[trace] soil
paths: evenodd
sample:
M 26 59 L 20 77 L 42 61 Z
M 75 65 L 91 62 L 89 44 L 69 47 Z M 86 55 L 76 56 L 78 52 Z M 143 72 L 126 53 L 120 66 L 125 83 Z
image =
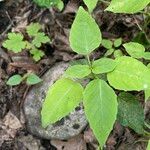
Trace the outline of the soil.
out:
M 83 57 L 74 53 L 70 48 L 68 39 L 69 35 L 69 31 L 79 5 L 85 6 L 81 0 L 64 0 L 65 7 L 61 13 L 55 8 L 45 9 L 47 8 L 40 8 L 30 0 L 4 0 L 0 2 L 0 149 L 3 150 L 95 150 L 98 146 L 97 142 L 90 128 L 88 127 L 78 136 L 68 140 L 69 141 L 47 140 L 31 135 L 26 128 L 26 120 L 23 111 L 23 105 L 27 94 L 31 87 L 23 83 L 17 86 L 12 87 L 5 84 L 9 77 L 17 73 L 22 75 L 30 70 L 34 71 L 40 77 L 56 63 L 59 62 L 69 62 L 75 60 L 82 59 Z M 2 47 L 2 43 L 7 36 L 8 33 L 12 31 L 20 32 L 24 32 L 25 27 L 32 22 L 38 22 L 42 24 L 42 29 L 52 40 L 53 43 L 42 45 L 41 49 L 47 54 L 37 63 L 35 63 L 26 51 L 16 54 L 6 50 Z M 101 28 L 102 34 L 104 38 L 113 39 L 120 37 L 126 42 L 131 41 L 139 31 L 137 24 L 137 22 L 141 25 L 143 20 L 141 15 L 134 15 L 116 14 L 104 12 L 106 5 L 102 3 L 97 5 L 96 9 L 94 11 L 93 16 Z M 131 129 L 126 127 L 121 126 L 117 121 L 114 128 L 107 141 L 105 149 L 108 150 L 146 150 L 146 138 L 136 133 Z M 98 58 L 105 52 L 105 48 L 99 47 L 91 57 Z M 142 98 L 140 102 L 144 102 Z

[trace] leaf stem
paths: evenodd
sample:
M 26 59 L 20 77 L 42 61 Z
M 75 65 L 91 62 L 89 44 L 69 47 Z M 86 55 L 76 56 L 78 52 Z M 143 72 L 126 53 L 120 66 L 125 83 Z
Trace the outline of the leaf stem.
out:
M 92 61 L 91 63 L 89 55 L 86 55 L 86 58 L 88 62 L 89 67 L 90 67 L 92 73 Z
M 97 75 L 92 72 L 92 61 L 91 63 L 89 55 L 86 55 L 86 58 L 88 62 L 89 67 L 91 71 L 91 76 L 92 74 L 93 79 L 97 79 L 99 77 Z
M 33 72 L 30 71 L 25 74 L 24 75 L 22 78 L 22 82 L 23 81 Z

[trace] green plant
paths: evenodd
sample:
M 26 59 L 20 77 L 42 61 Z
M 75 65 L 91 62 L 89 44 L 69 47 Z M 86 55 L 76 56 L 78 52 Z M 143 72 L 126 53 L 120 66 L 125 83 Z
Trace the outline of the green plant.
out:
M 60 10 L 62 10 L 64 6 L 63 2 L 61 1 L 63 0 L 33 0 L 36 4 L 42 7 L 48 7 L 46 8 L 52 7 L 56 7 Z
M 131 0 L 133 1 L 129 0 L 122 0 L 124 1 L 120 0 L 112 0 L 109 6 L 106 10 L 109 11 L 111 11 L 115 13 L 126 13 L 131 14 L 136 13 L 144 9 L 150 2 L 150 0 L 146 0 L 138 1 L 138 2 L 137 4 L 137 0 Z
M 135 42 L 137 42 L 144 45 L 145 47 L 149 48 L 150 46 L 150 39 L 147 35 L 148 27 L 150 24 L 150 15 L 149 8 L 144 8 L 148 5 L 149 7 L 150 1 L 150 0 L 144 0 L 137 3 L 137 1 L 135 0 L 122 0 L 124 1 L 120 0 L 113 0 L 109 3 L 111 4 L 105 9 L 108 11 L 110 11 L 116 13 L 129 13 L 127 14 L 141 13 L 143 16 L 144 21 L 143 22 L 142 27 L 139 23 L 138 25 L 138 22 L 135 18 L 138 27 L 140 30 L 140 31 L 135 37 L 133 40 Z
M 30 54 L 32 55 L 34 60 L 37 61 L 38 61 L 44 56 L 44 52 L 41 50 L 40 49 L 41 45 L 51 41 L 50 40 L 49 37 L 45 35 L 45 33 L 40 31 L 41 29 L 41 28 L 40 24 L 36 23 L 32 23 L 26 28 L 26 32 L 28 35 L 29 40 L 24 40 L 24 36 L 20 33 L 13 33 L 15 32 L 8 33 L 8 39 L 4 41 L 2 45 L 7 49 L 16 53 L 20 52 L 26 49 L 29 50 Z
M 130 56 L 125 56 L 117 57 L 114 59 L 104 57 L 97 60 L 90 60 L 90 54 L 101 44 L 108 49 L 111 49 L 113 44 L 111 41 L 105 40 L 102 41 L 101 32 L 98 26 L 93 18 L 91 14 L 90 14 L 96 5 L 97 1 L 84 0 L 84 1 L 88 8 L 89 12 L 86 11 L 83 7 L 79 7 L 77 14 L 71 28 L 69 40 L 70 40 L 70 45 L 73 51 L 79 54 L 84 55 L 87 60 L 88 64 L 80 64 L 71 66 L 67 69 L 62 78 L 58 80 L 52 85 L 48 91 L 47 95 L 42 107 L 41 116 L 42 126 L 45 128 L 50 124 L 54 123 L 59 120 L 73 110 L 79 103 L 83 102 L 85 113 L 91 127 L 102 149 L 111 131 L 116 120 L 119 120 L 122 125 L 131 127 L 137 132 L 144 135 L 147 135 L 143 127 L 144 121 L 144 113 L 140 103 L 136 100 L 134 96 L 126 92 L 129 91 L 143 91 L 147 92 L 147 100 L 150 95 L 150 69 L 140 61 L 137 59 L 142 58 L 146 59 L 145 55 L 147 55 L 144 48 L 141 44 L 133 42 L 131 43 L 127 43 L 123 45 L 126 51 Z M 110 10 L 116 12 L 133 13 L 137 12 L 145 7 L 149 2 L 148 0 L 141 2 L 137 3 L 133 0 L 130 6 L 129 4 L 128 6 L 129 0 L 113 0 L 110 5 L 106 10 Z M 89 78 L 89 82 L 85 87 L 80 83 L 81 79 L 86 79 Z M 114 43 L 115 48 L 117 48 L 122 44 L 121 39 L 117 39 Z M 124 93 L 120 93 L 117 101 L 117 96 L 114 90 L 121 91 L 127 91 Z M 129 112 L 129 119 L 127 113 L 123 119 L 124 114 Z M 132 115 L 131 109 L 136 112 Z M 101 78 L 103 74 L 107 78 Z M 127 106 L 123 109 L 120 108 L 125 105 Z M 137 7 L 132 7 L 135 5 Z
M 150 140 L 149 140 L 147 148 L 147 150 L 150 150 Z
M 121 46 L 122 42 L 122 38 L 117 38 L 119 39 L 115 39 L 112 43 L 112 41 L 107 39 L 103 39 L 101 44 L 102 44 L 103 47 L 107 49 L 106 53 L 105 54 L 106 57 L 112 55 L 113 53 L 115 58 L 118 57 L 122 56 L 123 54 L 121 50 L 118 48 Z
M 32 85 L 42 82 L 42 81 L 36 74 L 32 73 L 27 73 L 22 77 L 21 75 L 17 74 L 10 77 L 6 84 L 9 85 L 13 86 L 18 85 L 22 82 L 25 81 L 27 81 L 25 82 L 29 85 Z

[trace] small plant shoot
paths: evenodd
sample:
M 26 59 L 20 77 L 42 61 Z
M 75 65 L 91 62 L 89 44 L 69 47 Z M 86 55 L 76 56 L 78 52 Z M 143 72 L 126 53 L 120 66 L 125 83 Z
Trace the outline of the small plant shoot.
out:
M 38 6 L 43 7 L 49 8 L 52 7 L 56 7 L 60 10 L 62 10 L 64 6 L 64 4 L 62 0 L 33 0 Z
M 122 44 L 122 38 L 117 38 L 119 39 L 116 39 L 112 41 L 107 39 L 103 39 L 101 44 L 106 50 L 105 56 L 107 57 L 113 55 L 114 55 L 115 58 L 119 57 L 123 55 L 121 50 L 119 48 Z
M 12 86 L 18 85 L 22 83 L 24 81 L 26 81 L 27 85 L 32 85 L 42 82 L 42 78 L 41 80 L 36 74 L 32 73 L 28 73 L 24 74 L 24 76 L 22 76 L 18 74 L 11 76 L 8 80 L 6 84 Z
M 43 44 L 50 42 L 50 41 L 49 37 L 45 35 L 45 33 L 40 31 L 41 29 L 41 25 L 37 23 L 31 23 L 30 25 L 26 27 L 26 31 L 30 39 L 30 41 L 26 41 L 23 35 L 24 34 L 18 33 L 14 33 L 12 32 L 8 33 L 8 39 L 4 41 L 2 45 L 7 49 L 15 53 L 22 52 L 23 50 L 27 49 L 32 56 L 35 61 L 39 61 L 44 55 L 44 53 L 40 48 L 42 45 Z

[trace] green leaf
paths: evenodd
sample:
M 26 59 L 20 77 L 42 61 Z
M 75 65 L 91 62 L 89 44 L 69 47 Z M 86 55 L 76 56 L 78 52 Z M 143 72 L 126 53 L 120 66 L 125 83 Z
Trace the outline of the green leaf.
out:
M 9 85 L 13 86 L 18 85 L 22 82 L 22 77 L 18 74 L 16 75 L 14 75 L 10 77 L 6 84 Z
M 54 123 L 62 118 L 71 112 L 81 101 L 83 97 L 83 87 L 78 83 L 69 79 L 62 78 L 54 83 L 52 87 L 51 86 L 47 94 L 45 101 L 44 101 L 41 113 L 42 121 L 42 125 L 43 127 L 47 127 L 50 124 Z
M 112 86 L 116 89 L 127 91 L 131 91 L 138 90 L 136 91 L 144 90 L 150 88 L 150 70 L 141 62 L 131 57 L 125 56 L 121 56 L 123 57 L 119 57 L 115 60 L 117 64 L 117 65 L 113 71 L 107 74 L 107 77 L 110 84 Z
M 59 4 L 61 0 L 33 0 L 35 3 L 42 7 L 47 7 L 47 8 L 58 5 L 58 2 Z
M 26 44 L 26 49 L 30 50 L 32 47 L 33 46 L 30 42 L 26 41 L 25 40 Z
M 147 60 L 150 60 L 150 52 L 145 52 L 143 58 Z
M 117 117 L 119 122 L 124 126 L 132 128 L 133 130 L 139 134 L 144 134 L 144 111 L 139 101 L 133 95 L 128 93 L 123 92 L 119 94 L 118 99 L 118 104 L 119 102 L 118 109 L 118 115 Z
M 150 139 L 147 146 L 147 149 L 145 150 L 150 150 Z
M 95 74 L 105 73 L 113 71 L 116 66 L 116 62 L 112 59 L 108 58 L 103 58 L 99 59 L 93 62 L 92 67 L 92 72 Z
M 114 53 L 114 57 L 117 58 L 123 56 L 123 55 L 122 51 L 118 49 L 119 50 L 115 50 Z
M 89 62 L 85 59 L 80 59 L 78 60 L 73 60 L 69 62 L 71 63 L 69 63 L 71 66 L 76 65 L 87 65 L 88 63 Z
M 106 10 L 109 11 L 116 13 L 127 13 L 131 14 L 139 12 L 139 11 L 144 9 L 150 2 L 150 0 L 144 0 L 136 2 L 138 1 L 136 0 L 131 0 L 133 1 L 129 0 L 112 0 L 109 6 Z
M 145 33 L 146 32 L 138 32 L 138 34 L 134 37 L 133 42 L 136 42 L 142 44 L 145 48 L 149 48 L 150 46 L 150 41 Z
M 112 45 L 113 45 L 112 41 L 105 39 L 103 39 L 101 44 L 103 44 L 101 45 L 107 49 L 112 49 Z
M 84 2 L 87 6 L 90 13 L 93 11 L 97 4 L 98 0 L 91 0 L 93 1 L 89 0 L 83 0 Z
M 32 73 L 28 75 L 27 78 L 27 84 L 29 85 L 33 85 L 41 82 L 43 80 L 39 78 L 36 74 Z
M 150 70 L 150 63 L 148 63 L 147 66 Z
M 145 96 L 145 103 L 150 97 L 150 89 L 146 89 L 144 92 Z
M 134 58 L 142 58 L 144 55 L 145 50 L 144 46 L 138 43 L 132 42 L 128 42 L 130 43 L 123 44 L 123 45 L 125 48 L 128 54 Z
M 32 44 L 38 48 L 41 47 L 42 42 L 44 44 L 48 42 L 50 42 L 50 41 L 49 37 L 45 35 L 45 33 L 40 32 L 42 33 L 37 33 L 35 37 L 32 42 Z
M 84 7 L 79 7 L 79 9 L 77 13 L 77 15 L 75 19 L 71 28 L 69 40 L 70 40 L 70 45 L 73 50 L 79 54 L 87 55 L 89 54 L 100 45 L 101 41 L 101 33 L 99 28 L 95 21 L 88 12 L 87 12 L 82 8 Z
M 23 39 L 23 35 L 19 33 L 8 33 L 8 39 L 5 41 L 4 41 L 2 45 L 3 45 L 3 47 L 7 48 L 9 50 L 13 51 L 15 53 L 21 52 L 24 48 L 25 50 L 26 44 L 25 40 L 24 42 Z
M 122 42 L 122 38 L 119 38 L 114 41 L 114 45 L 116 48 L 120 46 L 121 46 Z
M 29 51 L 31 52 L 30 53 L 33 55 L 33 59 L 36 61 L 38 61 L 45 55 L 44 52 L 38 49 L 33 49 Z
M 28 25 L 26 29 L 29 36 L 36 36 L 40 29 L 41 29 L 41 25 L 38 23 L 31 23 L 29 26 Z
M 103 147 L 110 133 L 113 128 L 113 124 L 115 123 L 117 112 L 117 97 L 115 93 L 111 87 L 104 81 L 99 79 L 95 79 L 88 84 L 84 92 L 84 97 L 83 104 L 84 102 L 85 113 L 89 122 L 90 126 L 92 129 L 96 137 L 100 144 L 101 148 Z
M 108 49 L 104 56 L 108 56 L 112 55 L 115 50 L 116 49 L 111 48 L 113 49 Z
M 76 78 L 80 78 L 78 79 L 83 78 L 87 76 L 91 73 L 91 71 L 88 65 L 75 65 L 70 67 L 66 70 L 65 74 L 67 77 Z
M 144 89 L 145 99 L 145 103 L 148 99 L 149 101 L 150 95 L 150 89 L 146 89 L 145 91 Z M 150 69 L 150 62 L 147 66 L 148 69 Z
M 56 5 L 56 6 L 61 12 L 63 10 L 64 6 L 64 4 L 62 0 L 58 0 L 57 4 Z

